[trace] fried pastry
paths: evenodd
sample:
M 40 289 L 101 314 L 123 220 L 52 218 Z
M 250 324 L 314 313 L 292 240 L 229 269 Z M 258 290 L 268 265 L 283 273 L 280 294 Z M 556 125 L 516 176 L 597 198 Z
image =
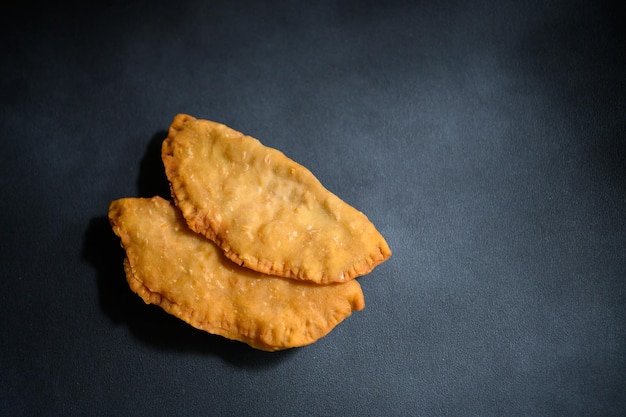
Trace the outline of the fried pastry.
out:
M 320 285 L 264 275 L 232 263 L 214 243 L 189 229 L 179 211 L 169 202 L 159 197 L 147 198 L 127 198 L 113 201 L 109 208 L 109 219 L 126 252 L 124 266 L 129 286 L 147 303 L 158 305 L 166 311 L 199 329 L 231 339 L 244 342 L 257 349 L 272 351 L 310 344 L 324 336 L 355 310 L 362 310 L 365 304 L 361 288 L 356 280 L 342 284 Z
M 175 202 L 183 214 L 190 228 L 214 241 L 233 262 L 263 273 L 319 283 L 343 282 L 368 273 L 391 256 L 391 252 L 385 240 L 366 216 L 326 189 L 308 169 L 285 156 L 282 152 L 262 145 L 258 140 L 218 123 L 179 114 L 174 119 L 162 147 L 162 157 Z

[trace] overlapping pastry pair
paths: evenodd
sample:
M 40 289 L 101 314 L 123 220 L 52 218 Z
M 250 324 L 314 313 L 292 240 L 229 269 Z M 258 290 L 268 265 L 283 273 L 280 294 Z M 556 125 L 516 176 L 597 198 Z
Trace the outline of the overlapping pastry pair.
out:
M 109 219 L 126 252 L 124 267 L 129 285 L 145 302 L 158 305 L 169 313 L 202 330 L 246 343 L 254 348 L 271 351 L 307 345 L 326 335 L 340 322 L 365 306 L 362 290 L 355 278 L 367 274 L 392 255 L 385 240 L 366 216 L 323 187 L 311 172 L 279 151 L 262 145 L 259 141 L 218 123 L 179 114 L 174 119 L 162 147 L 162 157 L 174 202 L 159 198 L 127 198 L 113 201 L 109 208 Z

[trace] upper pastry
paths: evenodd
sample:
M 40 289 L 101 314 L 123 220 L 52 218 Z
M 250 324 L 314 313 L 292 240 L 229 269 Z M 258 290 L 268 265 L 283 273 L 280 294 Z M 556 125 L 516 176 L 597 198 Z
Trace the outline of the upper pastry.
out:
M 265 146 L 256 139 L 236 131 L 222 124 L 179 113 L 174 119 L 162 147 L 162 157 L 174 200 L 192 230 L 213 240 L 233 262 L 263 273 L 319 283 L 343 282 L 368 273 L 391 256 L 391 251 L 383 237 L 365 215 L 326 189 L 308 169 L 292 160 L 276 149 Z

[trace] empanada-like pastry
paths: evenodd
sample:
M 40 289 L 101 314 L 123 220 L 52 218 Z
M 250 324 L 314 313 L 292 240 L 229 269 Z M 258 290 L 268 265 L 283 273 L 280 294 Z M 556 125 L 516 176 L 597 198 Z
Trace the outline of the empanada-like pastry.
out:
M 258 140 L 238 132 L 222 124 L 178 114 L 174 119 L 162 148 L 162 157 L 174 199 L 191 229 L 213 240 L 231 260 L 238 264 L 263 273 L 319 283 L 343 282 L 367 273 L 392 255 L 385 240 L 366 216 L 326 189 L 309 170 L 285 156 L 282 152 L 262 145 Z
M 109 208 L 109 218 L 115 234 L 119 236 L 127 256 L 124 263 L 128 284 L 145 302 L 158 305 L 171 314 L 202 330 L 246 343 L 255 348 L 271 351 L 306 345 L 324 336 L 355 310 L 362 310 L 365 304 L 361 288 L 356 280 L 342 284 L 320 285 L 264 275 L 241 267 L 228 260 L 214 243 L 189 229 L 179 211 L 169 202 L 159 197 L 150 199 L 129 198 L 113 201 Z

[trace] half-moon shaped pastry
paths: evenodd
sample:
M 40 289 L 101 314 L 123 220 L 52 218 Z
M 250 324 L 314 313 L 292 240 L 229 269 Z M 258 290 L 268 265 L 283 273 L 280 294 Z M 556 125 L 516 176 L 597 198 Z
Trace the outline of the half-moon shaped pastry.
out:
M 115 234 L 120 237 L 127 256 L 124 263 L 128 284 L 145 302 L 157 305 L 169 313 L 202 330 L 246 343 L 255 348 L 270 351 L 306 345 L 314 342 L 328 333 L 355 310 L 362 310 L 365 305 L 361 288 L 356 280 L 341 284 L 321 285 L 265 275 L 239 266 L 228 260 L 214 243 L 189 229 L 179 211 L 169 202 L 159 197 L 149 199 L 129 198 L 112 201 L 108 215 Z
M 391 252 L 385 240 L 366 216 L 326 189 L 308 169 L 285 156 L 282 152 L 262 145 L 258 140 L 218 123 L 179 114 L 174 119 L 162 147 L 162 157 L 175 202 L 183 214 L 190 228 L 214 241 L 233 262 L 263 273 L 319 283 L 343 282 L 368 273 L 391 256 Z

